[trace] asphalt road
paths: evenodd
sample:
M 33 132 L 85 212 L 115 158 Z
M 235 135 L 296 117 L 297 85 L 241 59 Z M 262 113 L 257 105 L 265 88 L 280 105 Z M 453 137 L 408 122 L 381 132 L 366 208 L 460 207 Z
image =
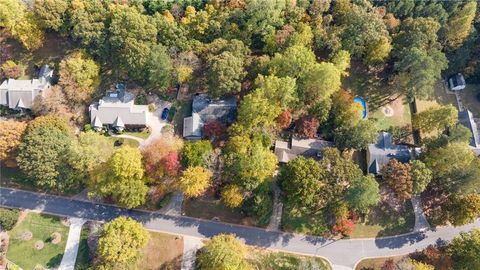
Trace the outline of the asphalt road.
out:
M 283 251 L 323 257 L 327 259 L 334 265 L 334 269 L 353 268 L 357 262 L 364 258 L 389 256 L 406 254 L 426 247 L 431 244 L 450 240 L 461 231 L 468 231 L 475 227 L 480 227 L 480 218 L 474 223 L 459 227 L 443 227 L 433 231 L 420 232 L 397 236 L 380 238 L 341 240 L 335 241 L 313 236 L 299 235 L 267 230 L 258 228 L 248 227 L 186 217 L 175 217 L 146 211 L 130 210 L 113 206 L 49 195 L 5 188 L 0 188 L 0 206 L 29 209 L 55 215 L 84 218 L 89 220 L 108 221 L 118 216 L 123 215 L 129 216 L 143 223 L 147 229 L 201 238 L 208 238 L 220 233 L 233 233 L 248 244 Z

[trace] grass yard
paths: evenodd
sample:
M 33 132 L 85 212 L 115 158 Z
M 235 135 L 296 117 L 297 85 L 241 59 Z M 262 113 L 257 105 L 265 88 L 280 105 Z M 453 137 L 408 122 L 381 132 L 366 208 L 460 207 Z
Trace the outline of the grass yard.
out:
M 113 137 L 110 136 L 109 139 L 115 147 L 120 147 L 124 145 L 126 145 L 137 148 L 139 146 L 139 142 L 135 140 L 127 138 L 123 138 Z M 116 145 L 117 140 L 118 141 L 123 141 L 123 144 L 119 145 Z
M 133 136 L 136 137 L 143 139 L 147 139 L 150 135 L 150 131 L 147 129 L 142 130 L 144 131 L 138 132 L 124 132 L 121 134 Z
M 59 218 L 35 213 L 28 213 L 26 217 L 9 232 L 10 237 L 10 241 L 7 258 L 24 269 L 32 269 L 37 265 L 41 265 L 44 267 L 53 268 L 58 266 L 63 256 L 68 234 L 68 227 L 62 225 Z M 61 233 L 61 240 L 59 244 L 53 244 L 51 241 L 51 235 L 55 232 Z M 28 231 L 32 233 L 32 238 L 29 240 L 22 240 L 22 234 Z M 44 247 L 38 251 L 34 245 L 38 241 L 43 241 Z
M 377 120 L 377 126 L 379 130 L 387 130 L 391 127 L 396 126 L 401 127 L 407 125 L 411 123 L 411 114 L 409 104 L 404 98 L 400 97 L 374 110 L 368 112 L 368 118 Z
M 284 204 L 284 208 L 282 214 L 282 221 L 281 225 L 283 230 L 289 232 L 293 232 L 314 235 L 322 235 L 329 230 L 326 223 L 324 220 L 316 220 L 310 215 L 306 215 L 297 209 L 292 209 L 286 204 Z
M 89 249 L 87 241 L 88 241 L 89 230 L 84 226 L 83 230 L 82 228 L 81 234 L 79 248 L 75 265 L 75 270 L 86 270 L 91 269 L 92 265 L 92 259 L 90 258 Z
M 175 115 L 174 113 L 173 119 L 175 134 L 177 134 L 181 136 L 183 133 L 183 121 L 185 117 L 191 116 L 192 111 L 191 110 L 191 100 L 183 101 L 178 101 L 178 100 L 174 102 L 174 103 L 171 110 L 175 110 Z
M 406 210 L 398 212 L 393 209 L 386 203 L 381 202 L 376 206 L 371 209 L 366 222 L 362 223 L 356 224 L 353 232 L 350 238 L 363 238 L 376 237 L 389 236 L 406 233 L 413 231 L 415 219 L 412 206 L 410 201 L 406 201 L 403 208 Z
M 137 265 L 137 269 L 148 270 L 158 270 L 156 269 L 169 270 L 180 269 L 183 252 L 183 238 L 180 236 L 154 232 L 150 232 L 150 239 L 146 247 L 141 252 L 140 259 Z
M 397 262 L 408 256 L 394 256 L 396 257 L 381 258 L 365 259 L 359 262 L 356 267 L 355 270 L 382 270 L 382 266 L 383 266 L 386 260 L 391 259 L 396 263 Z
M 252 219 L 244 216 L 238 209 L 231 209 L 226 206 L 219 200 L 199 198 L 200 199 L 193 199 L 185 200 L 182 207 L 183 212 L 188 216 L 193 217 L 204 219 L 211 220 L 215 218 L 223 222 L 254 226 L 256 225 Z
M 249 258 L 250 262 L 254 265 L 254 269 L 263 270 L 268 270 L 272 269 L 279 270 L 295 270 L 299 269 L 306 270 L 332 270 L 331 265 L 325 260 L 321 258 L 317 257 L 312 257 L 302 256 L 294 254 L 281 252 L 273 252 L 257 248 L 249 248 Z

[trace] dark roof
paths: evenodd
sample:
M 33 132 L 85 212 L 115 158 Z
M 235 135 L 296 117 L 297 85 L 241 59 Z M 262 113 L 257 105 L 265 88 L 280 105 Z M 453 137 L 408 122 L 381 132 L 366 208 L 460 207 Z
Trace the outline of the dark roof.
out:
M 475 121 L 474 120 L 472 113 L 468 110 L 463 110 L 465 111 L 460 111 L 458 114 L 459 123 L 466 127 L 471 131 L 472 135 L 470 144 L 471 146 L 476 148 L 480 147 L 480 139 L 478 127 Z
M 275 154 L 277 157 L 279 162 L 287 163 L 289 161 L 296 158 L 299 155 L 315 158 L 320 156 L 323 149 L 327 147 L 332 147 L 334 144 L 331 142 L 319 139 L 300 139 L 292 138 L 289 142 L 278 140 L 275 143 Z
M 369 144 L 367 153 L 368 171 L 370 173 L 379 174 L 380 171 L 392 158 L 404 163 L 407 162 L 411 159 L 411 153 L 409 148 L 405 145 L 397 145 L 393 144 L 392 139 L 392 134 L 385 132 L 381 132 L 378 137 L 377 143 L 373 144 Z

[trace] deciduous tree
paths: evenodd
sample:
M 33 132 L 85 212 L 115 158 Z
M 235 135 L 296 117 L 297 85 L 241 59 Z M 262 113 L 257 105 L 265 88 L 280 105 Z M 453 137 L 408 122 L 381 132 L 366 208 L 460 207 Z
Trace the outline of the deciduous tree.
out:
M 164 159 L 170 152 L 177 151 L 177 152 L 182 148 L 183 142 L 179 138 L 175 137 L 169 137 L 161 136 L 163 137 L 154 141 L 142 150 L 143 159 L 145 164 L 145 171 L 150 178 L 157 180 L 161 177 L 163 177 L 165 172 L 163 166 Z
M 456 226 L 464 225 L 473 222 L 480 214 L 480 194 L 469 194 L 467 195 L 454 195 L 450 197 L 447 206 L 448 218 L 451 223 Z
M 457 123 L 458 119 L 458 111 L 453 105 L 449 104 L 449 105 L 444 106 L 436 108 L 437 107 L 430 108 L 424 111 L 414 114 L 412 121 L 413 123 L 413 127 L 417 129 L 423 133 L 429 133 L 435 131 L 438 133 L 443 131 L 447 128 L 453 127 Z
M 173 151 L 169 153 L 163 158 L 163 167 L 166 174 L 166 175 L 171 176 L 175 176 L 177 175 L 180 168 L 180 164 L 179 155 L 176 151 Z
M 319 121 L 315 118 L 312 116 L 306 115 L 297 120 L 296 129 L 297 132 L 301 137 L 314 138 L 317 136 L 317 132 L 320 125 Z
M 110 140 L 106 137 L 92 131 L 89 131 L 80 133 L 77 140 L 74 140 L 70 147 L 68 154 L 68 161 L 74 169 L 75 168 L 79 173 L 84 173 L 87 175 L 93 172 L 101 166 L 104 166 L 109 159 L 113 152 L 113 146 Z
M 152 49 L 148 64 L 148 81 L 151 86 L 160 89 L 160 91 L 164 90 L 172 85 L 172 76 L 174 71 L 174 67 L 171 59 L 169 54 L 167 53 L 167 49 L 162 45 L 157 45 Z
M 281 129 L 285 129 L 289 127 L 292 121 L 292 116 L 290 111 L 289 110 L 285 110 L 287 111 L 284 111 L 277 116 L 276 121 L 279 126 Z
M 281 107 L 273 103 L 269 99 L 265 97 L 264 91 L 261 89 L 257 89 L 252 93 L 246 95 L 240 104 L 238 111 L 238 118 L 237 123 L 243 127 L 248 132 L 266 128 L 271 128 L 275 126 L 275 118 L 279 115 L 281 111 Z
M 299 92 L 300 100 L 306 104 L 314 104 L 330 97 L 334 92 L 338 91 L 341 85 L 341 72 L 334 64 L 326 62 L 321 62 L 323 63 L 316 64 L 310 69 L 305 73 L 299 86 Z
M 34 10 L 35 14 L 39 17 L 41 25 L 46 29 L 51 29 L 55 31 L 59 31 L 63 25 L 65 29 L 65 22 L 67 14 L 66 13 L 68 6 L 69 8 L 69 3 L 65 1 L 61 0 L 35 0 L 34 5 Z
M 410 161 L 410 176 L 411 174 L 413 184 L 412 191 L 413 194 L 418 195 L 423 192 L 431 181 L 433 177 L 432 171 L 421 161 L 419 160 L 412 160 L 414 161 Z
M 211 182 L 211 178 L 213 174 L 209 170 L 199 166 L 194 167 L 190 167 L 185 170 L 180 178 L 178 183 L 180 190 L 182 190 L 187 197 L 197 197 L 201 195 L 207 189 Z
M 0 160 L 5 160 L 13 158 L 16 156 L 16 153 L 21 142 L 27 126 L 26 122 L 11 120 L 0 120 Z
M 241 58 L 236 56 L 230 52 L 226 51 L 208 59 L 208 68 L 207 73 L 209 94 L 215 97 L 221 97 L 233 94 L 239 92 L 241 88 L 241 84 L 246 74 L 244 67 L 244 60 Z
M 204 124 L 203 129 L 203 133 L 204 137 L 209 138 L 207 139 L 219 138 L 226 134 L 226 132 L 227 128 L 225 124 L 217 120 L 209 120 Z
M 382 175 L 382 179 L 385 180 L 392 189 L 397 196 L 399 198 L 403 200 L 411 198 L 413 185 L 412 178 L 410 174 L 410 164 L 405 164 L 400 162 L 395 159 L 391 159 L 388 164 L 384 166 L 381 170 Z
M 114 152 L 107 164 L 97 176 L 92 178 L 90 184 L 90 196 L 99 196 L 104 197 L 109 196 L 121 205 L 130 208 L 138 206 L 145 202 L 148 188 L 145 184 L 144 171 L 141 152 L 136 148 L 128 146 L 124 146 Z
M 345 198 L 352 209 L 362 214 L 367 214 L 369 210 L 369 207 L 376 205 L 380 201 L 379 186 L 373 175 L 370 175 L 359 177 L 353 180 L 351 187 L 347 191 Z
M 100 266 L 106 269 L 114 269 L 123 267 L 127 265 L 133 264 L 138 257 L 141 249 L 146 246 L 149 240 L 149 234 L 140 223 L 130 218 L 121 216 L 105 224 L 100 234 L 96 251 L 96 253 L 100 260 Z
M 243 203 L 244 197 L 244 196 L 241 189 L 238 185 L 232 185 L 234 184 L 226 186 L 222 189 L 221 196 L 222 200 L 226 206 L 233 208 L 235 208 L 239 207 Z
M 298 100 L 296 91 L 297 87 L 296 84 L 296 80 L 290 77 L 284 77 L 280 78 L 273 75 L 267 76 L 259 75 L 255 82 L 258 90 L 260 88 L 264 94 L 265 98 L 269 99 L 272 102 L 274 102 L 283 109 L 287 109 L 294 106 Z
M 448 253 L 452 258 L 455 269 L 463 270 L 474 269 L 480 268 L 480 257 L 478 251 L 480 248 L 480 229 L 474 229 L 469 232 L 461 232 L 460 235 L 454 238 L 451 243 L 448 247 Z
M 246 270 L 251 268 L 246 259 L 247 250 L 244 244 L 237 240 L 234 235 L 219 234 L 215 236 L 205 244 L 198 257 L 199 265 L 202 270 L 214 270 L 218 269 L 233 270 Z
M 1 75 L 4 77 L 12 79 L 17 79 L 23 75 L 23 71 L 22 67 L 11 60 L 10 60 L 5 61 L 1 66 Z
M 452 14 L 448 21 L 448 25 L 445 27 L 445 31 L 444 36 L 445 42 L 449 49 L 456 49 L 462 45 L 465 40 L 471 33 L 476 12 L 477 6 L 477 1 L 472 1 L 467 3 L 463 7 Z
M 186 143 L 183 147 L 181 152 L 182 160 L 182 164 L 186 167 L 193 167 L 200 166 L 205 168 L 209 165 L 207 161 L 212 152 L 212 146 L 210 142 L 206 140 L 201 140 L 199 141 L 190 141 Z

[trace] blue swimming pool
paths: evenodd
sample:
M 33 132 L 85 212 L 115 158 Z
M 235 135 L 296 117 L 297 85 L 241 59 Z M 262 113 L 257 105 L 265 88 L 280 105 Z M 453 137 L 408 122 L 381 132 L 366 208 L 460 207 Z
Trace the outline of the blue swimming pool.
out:
M 359 103 L 361 104 L 363 109 L 362 114 L 362 119 L 366 119 L 367 115 L 367 105 L 365 99 L 361 97 L 355 97 L 354 100 L 354 102 Z

